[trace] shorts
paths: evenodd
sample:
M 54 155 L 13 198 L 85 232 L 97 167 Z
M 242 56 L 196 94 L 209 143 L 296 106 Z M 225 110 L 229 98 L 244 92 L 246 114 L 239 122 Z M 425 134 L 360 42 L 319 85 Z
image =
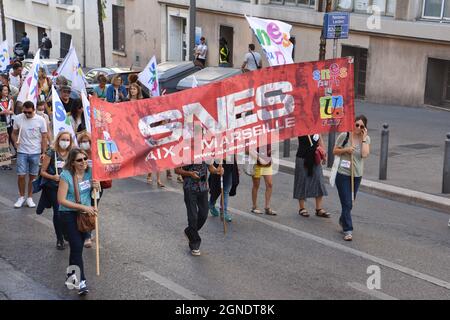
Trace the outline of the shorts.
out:
M 253 178 L 259 179 L 262 176 L 269 176 L 273 175 L 272 165 L 265 167 L 259 165 L 255 165 L 254 173 Z
M 29 174 L 30 175 L 37 176 L 39 172 L 40 156 L 40 154 L 32 154 L 18 153 L 17 156 L 17 173 L 20 177 L 21 176 Z

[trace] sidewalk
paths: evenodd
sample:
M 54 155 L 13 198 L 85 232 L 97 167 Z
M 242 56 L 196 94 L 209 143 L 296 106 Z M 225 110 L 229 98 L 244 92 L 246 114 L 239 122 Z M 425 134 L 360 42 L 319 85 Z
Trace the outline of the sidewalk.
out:
M 356 115 L 363 114 L 368 118 L 369 135 L 372 141 L 371 146 L 371 156 L 365 161 L 364 184 L 362 188 L 366 191 L 405 202 L 411 202 L 441 210 L 450 212 L 450 195 L 442 195 L 443 158 L 446 133 L 450 131 L 450 111 L 440 110 L 423 107 L 422 108 L 382 105 L 374 104 L 356 100 Z M 389 143 L 389 151 L 387 181 L 378 181 L 381 133 L 383 123 L 388 123 L 390 132 Z M 283 158 L 283 145 L 280 143 L 280 168 L 291 173 L 295 163 L 295 156 L 298 144 L 296 139 L 291 139 L 291 157 Z M 323 137 L 327 147 L 328 136 L 326 133 Z

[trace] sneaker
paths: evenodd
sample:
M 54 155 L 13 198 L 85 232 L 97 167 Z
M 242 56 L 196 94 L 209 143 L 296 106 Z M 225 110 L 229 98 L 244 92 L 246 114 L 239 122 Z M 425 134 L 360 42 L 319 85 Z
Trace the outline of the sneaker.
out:
M 19 197 L 17 201 L 14 205 L 15 208 L 21 208 L 25 202 L 26 201 L 24 197 Z
M 84 280 L 80 282 L 80 287 L 78 291 L 78 295 L 81 296 L 87 295 L 89 292 L 88 288 L 86 284 L 86 281 Z
M 30 197 L 26 199 L 26 203 L 29 208 L 32 208 L 36 207 L 35 203 L 34 203 L 32 198 Z
M 87 238 L 84 242 L 84 247 L 87 248 L 91 248 L 92 246 L 92 242 L 90 238 L 88 240 Z
M 231 214 L 230 216 L 227 212 L 226 214 L 225 212 L 224 217 L 227 222 L 232 222 Z
M 215 217 L 219 216 L 220 213 L 219 212 L 215 206 L 210 206 L 210 209 L 209 207 L 211 215 Z
M 64 240 L 58 240 L 56 246 L 57 250 L 63 250 L 65 249 L 65 245 Z
M 200 256 L 201 254 L 200 250 L 196 249 L 198 250 L 191 250 L 191 254 L 194 256 Z

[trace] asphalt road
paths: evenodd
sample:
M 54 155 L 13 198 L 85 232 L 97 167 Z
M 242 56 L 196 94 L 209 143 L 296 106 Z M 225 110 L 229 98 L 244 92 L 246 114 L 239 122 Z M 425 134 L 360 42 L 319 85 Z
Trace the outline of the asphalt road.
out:
M 339 206 L 336 190 L 329 187 L 329 195 L 323 204 L 333 214 L 331 219 L 324 219 L 313 216 L 306 218 L 298 216 L 298 204 L 292 197 L 293 176 L 279 172 L 274 178 L 273 208 L 279 212 L 278 216 L 256 216 L 250 213 L 251 201 L 250 178 L 242 174 L 237 196 L 229 199 L 233 220 L 228 227 L 228 233 L 224 236 L 222 223 L 218 218 L 210 217 L 202 231 L 202 257 L 191 257 L 183 231 L 187 222 L 181 187 L 176 181 L 166 182 L 167 189 L 147 185 L 143 176 L 114 182 L 113 189 L 107 191 L 100 204 L 101 276 L 95 276 L 95 249 L 85 249 L 84 256 L 87 279 L 91 292 L 85 299 L 353 299 L 450 299 L 450 230 L 447 226 L 449 215 L 360 193 L 354 211 L 354 242 L 348 243 L 343 241 L 337 225 Z M 75 291 L 68 290 L 64 285 L 69 250 L 56 251 L 51 210 L 38 217 L 30 208 L 12 209 L 17 197 L 15 172 L 0 171 L 0 299 L 78 299 Z M 380 268 L 381 290 L 369 290 L 366 284 L 369 276 L 367 268 L 374 265 Z M 258 200 L 263 207 L 263 186 Z M 308 202 L 310 214 L 314 211 L 313 202 Z

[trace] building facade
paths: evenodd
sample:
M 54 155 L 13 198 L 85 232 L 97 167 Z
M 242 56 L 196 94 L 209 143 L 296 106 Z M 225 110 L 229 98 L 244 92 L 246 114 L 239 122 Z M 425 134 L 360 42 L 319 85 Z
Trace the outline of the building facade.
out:
M 337 56 L 355 56 L 355 89 L 357 97 L 371 102 L 417 106 L 427 104 L 450 107 L 450 0 L 334 0 L 332 10 L 350 11 L 350 35 L 348 39 L 339 41 L 337 45 Z M 206 65 L 217 66 L 219 61 L 219 38 L 224 37 L 227 41 L 232 53 L 232 63 L 234 67 L 240 67 L 249 43 L 257 43 L 245 19 L 245 15 L 284 21 L 293 25 L 291 35 L 295 40 L 294 61 L 299 62 L 318 60 L 321 30 L 323 21 L 323 9 L 318 0 L 197 0 L 196 26 L 201 29 L 201 34 L 206 37 L 209 50 Z M 158 0 L 161 19 L 161 60 L 185 60 L 189 52 L 189 0 Z M 333 40 L 328 40 L 326 58 L 333 58 Z

